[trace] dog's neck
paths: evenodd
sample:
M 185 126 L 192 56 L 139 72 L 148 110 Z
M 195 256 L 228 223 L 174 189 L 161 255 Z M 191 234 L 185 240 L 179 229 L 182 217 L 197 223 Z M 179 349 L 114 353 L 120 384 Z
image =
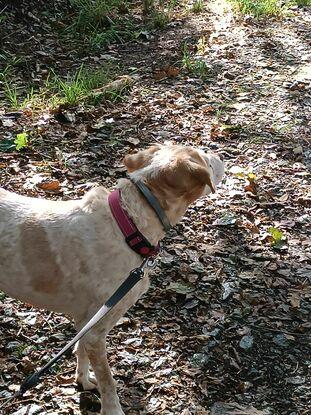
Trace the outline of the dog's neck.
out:
M 155 245 L 164 237 L 165 233 L 163 226 L 153 209 L 135 185 L 134 183 L 127 179 L 121 179 L 118 184 L 118 187 L 121 191 L 122 205 L 134 222 L 142 234 L 154 245 Z M 165 212 L 171 224 L 174 225 L 181 219 L 187 207 L 178 208 L 179 202 L 180 201 L 166 200 L 168 208 Z M 156 198 L 159 195 L 155 194 Z

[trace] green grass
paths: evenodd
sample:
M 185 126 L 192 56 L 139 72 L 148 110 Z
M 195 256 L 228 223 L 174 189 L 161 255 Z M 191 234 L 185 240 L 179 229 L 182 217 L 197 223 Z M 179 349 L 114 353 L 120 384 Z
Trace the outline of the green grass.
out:
M 279 0 L 230 0 L 237 8 L 242 14 L 249 14 L 253 15 L 257 17 L 268 16 L 280 16 L 286 13 L 289 7 L 294 5 L 303 6 L 311 6 L 311 0 L 299 0 L 285 1 L 283 2 Z
M 166 11 L 162 10 L 155 10 L 152 14 L 151 19 L 152 17 L 152 25 L 154 29 L 161 29 L 165 28 L 168 23 L 170 22 L 171 18 L 170 13 Z
M 10 82 L 6 80 L 6 81 L 3 82 L 4 90 L 4 95 L 9 104 L 12 109 L 17 109 L 18 107 L 18 95 L 16 86 L 15 86 Z
M 150 16 L 150 21 L 149 25 L 153 29 L 164 29 L 167 25 L 167 24 L 171 22 L 173 14 L 174 9 L 178 4 L 179 2 L 175 0 L 169 0 L 171 1 L 164 2 L 164 1 L 160 2 L 158 9 L 153 9 Z
M 251 14 L 257 17 L 264 16 L 274 16 L 281 15 L 284 10 L 284 5 L 281 5 L 278 0 L 231 0 L 236 6 L 239 11 L 243 14 Z
M 27 92 L 24 92 L 23 96 L 18 96 L 16 87 L 8 80 L 8 76 L 0 72 L 0 80 L 4 87 L 4 98 L 11 108 L 17 109 L 17 108 L 34 110 L 42 110 L 45 108 L 54 108 L 61 104 L 76 105 L 80 103 L 87 103 L 94 104 L 99 102 L 104 98 L 111 100 L 119 99 L 122 95 L 124 91 L 110 91 L 105 94 L 93 94 L 93 91 L 104 86 L 114 78 L 118 69 L 109 64 L 96 70 L 86 68 L 82 65 L 75 73 L 68 74 L 66 78 L 61 77 L 53 72 L 51 72 L 48 78 L 42 87 L 38 89 L 34 89 L 33 87 L 29 87 Z
M 132 18 L 129 13 L 127 1 L 123 0 L 70 0 L 72 6 L 74 11 L 73 23 L 65 30 L 75 38 L 82 39 L 90 45 L 91 49 L 97 49 L 108 46 L 112 43 L 117 42 L 121 43 L 125 40 L 131 40 L 136 36 L 136 32 Z
M 113 17 L 118 15 L 120 11 L 123 7 L 127 9 L 126 2 L 121 0 L 70 0 L 70 2 L 73 7 L 77 11 L 77 15 L 75 19 L 74 26 L 78 29 L 85 31 L 91 29 L 95 29 L 106 28 L 113 23 Z
M 206 64 L 206 62 L 199 56 L 196 58 L 192 56 L 191 55 L 187 45 L 185 44 L 183 48 L 183 52 L 182 63 L 184 69 L 190 74 L 198 77 L 202 79 L 206 79 L 208 78 L 210 74 L 210 70 Z
M 296 0 L 292 3 L 296 3 L 297 5 L 302 7 L 307 6 L 311 6 L 311 0 Z
M 89 37 L 89 43 L 92 50 L 100 49 L 109 45 L 116 42 L 123 43 L 124 41 L 134 39 L 136 36 L 136 30 L 133 23 L 132 19 L 123 19 L 119 18 L 116 25 L 112 25 L 104 31 L 100 31 L 96 30 L 92 31 Z
M 12 78 L 12 70 L 11 65 L 6 65 L 4 69 L 0 73 L 0 86 L 2 86 L 5 99 L 9 104 L 12 109 L 14 109 L 18 108 L 18 94 L 17 89 L 15 85 L 13 85 Z
M 82 66 L 72 75 L 69 74 L 66 79 L 64 79 L 54 74 L 49 78 L 46 84 L 46 88 L 53 92 L 52 102 L 65 103 L 71 105 L 76 105 L 83 101 L 87 101 L 90 99 L 92 91 L 105 85 L 111 80 L 112 72 L 112 67 L 108 65 L 97 70 L 93 71 L 88 70 Z
M 195 0 L 192 6 L 192 8 L 191 10 L 195 13 L 202 13 L 205 9 L 205 4 L 204 6 L 205 1 L 203 0 Z

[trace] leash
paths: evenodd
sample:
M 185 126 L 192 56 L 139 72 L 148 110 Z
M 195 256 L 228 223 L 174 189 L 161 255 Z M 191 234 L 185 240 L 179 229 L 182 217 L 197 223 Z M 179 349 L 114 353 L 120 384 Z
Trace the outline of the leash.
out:
M 88 322 L 76 335 L 76 336 L 63 347 L 60 352 L 39 370 L 26 378 L 24 382 L 20 385 L 20 389 L 13 395 L 0 405 L 0 409 L 8 405 L 13 400 L 24 395 L 26 391 L 31 389 L 38 385 L 42 376 L 47 373 L 52 366 L 76 343 L 88 332 L 122 299 L 143 277 L 145 268 L 152 268 L 155 263 L 155 257 L 145 258 L 139 267 L 132 270 L 127 278 L 117 289 L 107 301 Z

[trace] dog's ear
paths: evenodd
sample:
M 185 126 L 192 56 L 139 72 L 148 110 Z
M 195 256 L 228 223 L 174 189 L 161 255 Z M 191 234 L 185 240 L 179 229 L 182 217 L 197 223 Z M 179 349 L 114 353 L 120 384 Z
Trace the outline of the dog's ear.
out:
M 124 157 L 123 162 L 127 169 L 129 173 L 133 172 L 142 168 L 148 165 L 154 153 L 160 149 L 160 145 L 153 145 L 147 149 L 134 154 L 129 154 Z
M 208 185 L 211 190 L 212 193 L 216 193 L 215 186 L 211 177 L 211 175 L 207 166 L 206 167 L 195 162 L 191 161 L 189 163 L 189 167 L 192 175 L 201 183 L 205 185 Z

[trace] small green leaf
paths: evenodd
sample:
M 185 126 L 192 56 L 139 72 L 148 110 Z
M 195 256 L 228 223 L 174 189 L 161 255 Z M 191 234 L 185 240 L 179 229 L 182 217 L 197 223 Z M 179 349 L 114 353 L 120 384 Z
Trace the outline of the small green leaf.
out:
M 269 229 L 268 227 L 268 231 L 272 237 L 271 244 L 272 246 L 276 248 L 280 248 L 284 243 L 285 239 L 283 232 L 278 229 L 274 227 L 270 227 Z
M 24 133 L 17 134 L 16 138 L 14 141 L 14 142 L 16 146 L 16 150 L 18 150 L 18 151 L 28 146 L 28 133 L 26 132 L 22 132 Z

